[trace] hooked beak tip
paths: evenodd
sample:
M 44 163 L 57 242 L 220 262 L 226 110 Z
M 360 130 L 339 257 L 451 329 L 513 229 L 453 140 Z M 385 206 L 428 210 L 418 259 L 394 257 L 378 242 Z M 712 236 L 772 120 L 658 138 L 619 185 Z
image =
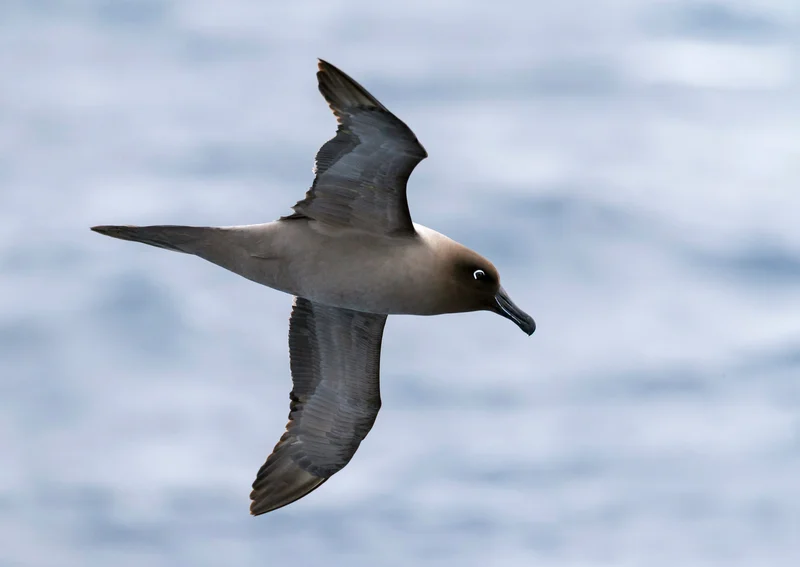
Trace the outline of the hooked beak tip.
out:
M 525 319 L 521 320 L 512 319 L 520 328 L 524 332 L 529 336 L 530 336 L 535 332 L 536 328 L 536 324 L 533 318 L 526 315 Z
M 530 336 L 535 332 L 536 328 L 536 324 L 533 318 L 529 317 L 529 320 L 526 327 L 521 327 L 524 332 L 529 336 Z

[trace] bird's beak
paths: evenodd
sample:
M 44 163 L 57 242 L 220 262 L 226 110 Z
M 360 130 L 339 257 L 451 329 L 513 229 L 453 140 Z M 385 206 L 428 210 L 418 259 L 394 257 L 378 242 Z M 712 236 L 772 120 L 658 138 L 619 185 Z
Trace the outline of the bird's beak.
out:
M 509 297 L 501 286 L 495 296 L 495 304 L 493 305 L 495 312 L 509 319 L 519 326 L 527 335 L 532 335 L 536 329 L 536 325 L 532 317 L 519 308 Z

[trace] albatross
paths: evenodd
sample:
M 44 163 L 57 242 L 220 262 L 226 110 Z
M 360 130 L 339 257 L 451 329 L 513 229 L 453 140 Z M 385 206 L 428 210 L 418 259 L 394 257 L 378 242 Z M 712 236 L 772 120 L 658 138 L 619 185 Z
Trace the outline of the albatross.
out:
M 158 226 L 94 226 L 91 230 L 111 237 L 138 242 L 173 251 L 195 255 L 260 284 L 295 296 L 289 322 L 289 347 L 292 382 L 288 424 L 276 446 L 258 472 L 252 487 L 250 513 L 257 516 L 281 508 L 309 494 L 347 465 L 374 424 L 381 405 L 379 382 L 382 335 L 388 314 L 434 315 L 488 310 L 511 320 L 529 336 L 535 331 L 535 321 L 512 301 L 501 284 L 497 268 L 483 256 L 431 229 L 412 222 L 407 201 L 407 182 L 413 170 L 428 155 L 410 128 L 353 79 L 329 63 L 318 60 L 318 87 L 338 121 L 337 133 L 316 154 L 313 183 L 303 199 L 294 205 L 292 214 L 264 224 L 222 227 Z

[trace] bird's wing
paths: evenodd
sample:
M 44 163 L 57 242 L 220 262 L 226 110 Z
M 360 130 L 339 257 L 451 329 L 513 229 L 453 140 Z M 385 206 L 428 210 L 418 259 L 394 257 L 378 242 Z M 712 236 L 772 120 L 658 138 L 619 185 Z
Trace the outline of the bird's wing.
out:
M 394 235 L 413 235 L 414 231 L 406 196 L 406 182 L 416 165 L 428 155 L 412 131 L 353 79 L 329 63 L 320 60 L 317 76 L 320 91 L 333 111 L 339 124 L 336 136 L 323 145 L 316 155 L 315 166 L 316 177 L 305 198 L 293 207 L 295 213 L 286 218 L 308 218 L 337 227 L 351 227 L 375 233 Z
M 382 334 L 387 316 L 336 308 L 312 302 L 298 297 L 294 303 L 289 326 L 290 363 L 293 380 L 289 419 L 286 431 L 258 473 L 251 494 L 251 514 L 258 515 L 282 507 L 310 493 L 347 464 L 373 425 L 381 404 L 379 388 L 379 364 Z

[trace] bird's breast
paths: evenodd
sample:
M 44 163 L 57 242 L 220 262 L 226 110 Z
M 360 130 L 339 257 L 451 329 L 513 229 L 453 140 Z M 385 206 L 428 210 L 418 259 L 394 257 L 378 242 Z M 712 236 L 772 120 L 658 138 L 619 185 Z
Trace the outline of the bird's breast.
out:
M 432 303 L 434 283 L 436 279 L 436 259 L 424 240 L 413 238 L 394 239 L 364 235 L 345 235 L 347 236 L 322 238 L 312 246 L 293 254 L 289 272 L 288 291 L 314 301 L 338 307 L 375 313 L 396 314 L 432 314 L 435 307 Z

